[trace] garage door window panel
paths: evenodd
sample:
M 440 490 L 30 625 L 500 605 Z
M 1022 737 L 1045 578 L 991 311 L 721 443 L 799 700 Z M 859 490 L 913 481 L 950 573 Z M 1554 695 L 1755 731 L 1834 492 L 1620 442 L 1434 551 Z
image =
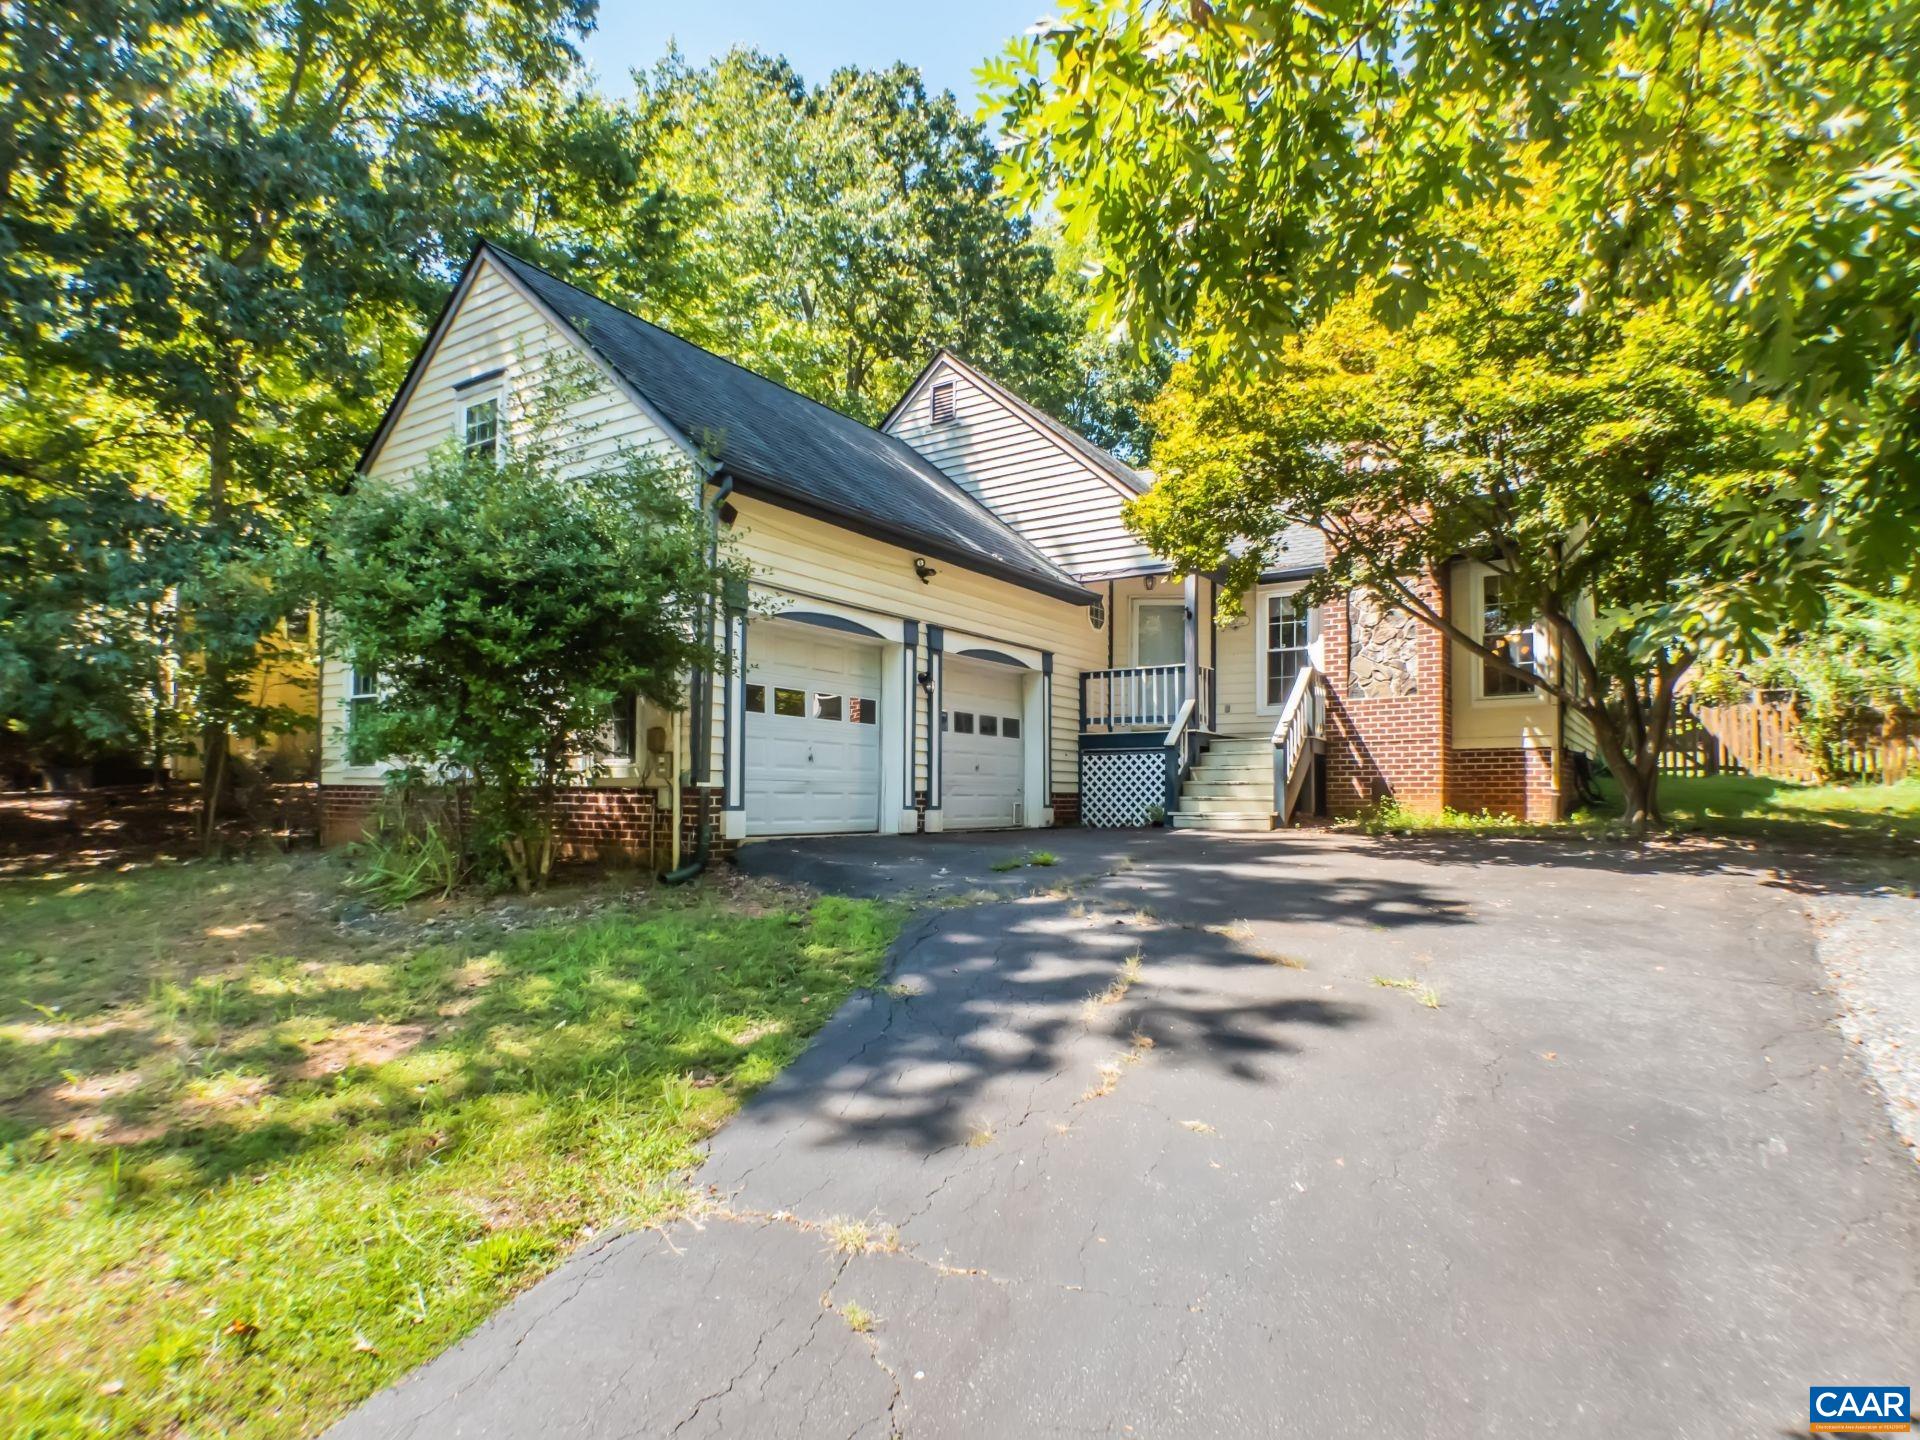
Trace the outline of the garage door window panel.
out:
M 794 718 L 806 718 L 806 697 L 803 691 L 776 686 L 774 693 L 774 713 L 779 716 Z

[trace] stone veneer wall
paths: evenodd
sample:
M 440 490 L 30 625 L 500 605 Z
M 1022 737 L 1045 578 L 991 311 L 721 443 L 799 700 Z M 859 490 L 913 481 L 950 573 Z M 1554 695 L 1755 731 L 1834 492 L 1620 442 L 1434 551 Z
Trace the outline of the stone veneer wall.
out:
M 1333 815 L 1349 815 L 1390 794 L 1412 807 L 1437 808 L 1446 802 L 1445 764 L 1450 732 L 1445 644 L 1430 628 L 1414 624 L 1409 630 L 1374 597 L 1355 594 L 1327 605 L 1322 613 L 1323 647 L 1328 668 L 1327 805 Z M 1445 604 L 1445 587 L 1436 576 L 1420 582 L 1423 593 L 1437 605 Z
M 1348 671 L 1347 695 L 1355 699 L 1409 699 L 1420 691 L 1421 625 L 1409 612 L 1391 606 L 1373 592 L 1355 591 L 1347 597 Z

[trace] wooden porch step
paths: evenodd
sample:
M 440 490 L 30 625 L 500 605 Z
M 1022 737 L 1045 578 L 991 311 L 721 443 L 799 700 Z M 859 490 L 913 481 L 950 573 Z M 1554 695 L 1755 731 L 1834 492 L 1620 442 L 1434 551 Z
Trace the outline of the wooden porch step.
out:
M 1181 798 L 1237 799 L 1246 801 L 1253 806 L 1271 802 L 1274 787 L 1271 769 L 1257 776 L 1235 777 L 1217 774 L 1203 768 L 1195 771 L 1192 777 L 1181 786 Z

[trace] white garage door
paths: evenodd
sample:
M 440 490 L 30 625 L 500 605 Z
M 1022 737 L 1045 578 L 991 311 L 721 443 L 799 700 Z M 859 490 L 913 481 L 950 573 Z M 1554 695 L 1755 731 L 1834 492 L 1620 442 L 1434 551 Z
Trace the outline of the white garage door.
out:
M 1025 766 L 1023 672 L 1008 667 L 948 658 L 944 664 L 942 802 L 946 829 L 1009 827 L 1021 824 Z
M 877 830 L 880 800 L 879 647 L 846 641 L 816 627 L 762 621 L 749 626 L 745 683 L 745 809 L 748 834 L 814 834 Z

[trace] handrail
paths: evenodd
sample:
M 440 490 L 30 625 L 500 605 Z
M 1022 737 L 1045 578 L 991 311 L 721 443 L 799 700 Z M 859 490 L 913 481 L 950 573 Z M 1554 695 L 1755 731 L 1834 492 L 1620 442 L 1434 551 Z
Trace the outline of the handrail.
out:
M 1309 742 L 1319 729 L 1319 718 L 1316 713 L 1321 676 L 1310 663 L 1301 669 L 1278 718 L 1272 737 L 1275 754 L 1275 785 L 1274 808 L 1280 824 L 1289 824 L 1310 768 L 1307 762 Z
M 1196 708 L 1196 698 L 1189 696 L 1182 704 L 1162 743 L 1166 746 L 1171 747 L 1178 743 L 1182 737 Z

